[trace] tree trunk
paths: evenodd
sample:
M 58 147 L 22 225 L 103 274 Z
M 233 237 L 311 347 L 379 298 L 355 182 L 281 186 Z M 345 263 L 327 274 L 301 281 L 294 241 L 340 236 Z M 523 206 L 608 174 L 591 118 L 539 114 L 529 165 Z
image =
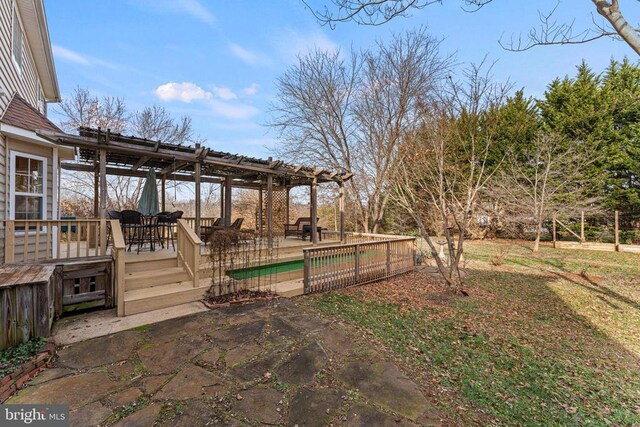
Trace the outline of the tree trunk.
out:
M 640 54 L 640 36 L 634 27 L 629 24 L 622 14 L 619 9 L 617 0 L 612 0 L 611 2 L 603 0 L 593 0 L 593 3 L 596 5 L 598 13 L 608 21 L 620 36 L 637 54 Z
M 536 237 L 534 243 L 533 250 L 536 254 L 539 250 L 541 236 L 542 230 L 542 221 L 539 221 L 536 228 Z

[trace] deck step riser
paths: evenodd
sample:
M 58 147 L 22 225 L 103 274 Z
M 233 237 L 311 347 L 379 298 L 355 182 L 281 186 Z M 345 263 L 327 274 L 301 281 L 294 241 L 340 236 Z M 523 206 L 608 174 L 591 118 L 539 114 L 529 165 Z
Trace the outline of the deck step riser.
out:
M 127 262 L 125 266 L 125 271 L 127 274 L 131 273 L 135 273 L 149 271 L 157 271 L 161 269 L 170 268 L 174 268 L 178 266 L 177 258 L 166 258 L 166 259 L 146 261 L 132 262 Z
M 126 277 L 125 282 L 125 289 L 126 291 L 144 288 L 159 286 L 180 282 L 186 281 L 190 279 L 189 275 L 185 270 L 177 271 L 160 271 L 155 272 L 152 274 L 145 275 L 144 273 L 136 273 Z
M 175 292 L 128 301 L 125 300 L 125 316 L 154 310 L 164 308 L 170 307 L 181 304 L 197 301 L 202 299 L 209 287 L 190 288 L 185 286 L 183 290 Z

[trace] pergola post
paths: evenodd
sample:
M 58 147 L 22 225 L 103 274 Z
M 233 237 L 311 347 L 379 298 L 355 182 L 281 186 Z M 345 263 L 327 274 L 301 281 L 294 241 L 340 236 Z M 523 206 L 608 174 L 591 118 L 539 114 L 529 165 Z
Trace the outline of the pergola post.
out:
M 201 210 L 201 162 L 197 161 L 194 166 L 195 172 L 195 225 L 194 230 L 197 236 L 200 236 Z
M 287 186 L 285 189 L 286 193 L 285 215 L 285 223 L 288 224 L 290 223 L 290 187 Z
M 263 232 L 263 193 L 262 186 L 260 186 L 258 190 L 258 216 L 257 220 L 258 220 L 257 228 L 259 232 L 260 236 L 262 236 Z
M 266 216 L 266 223 L 268 243 L 268 247 L 272 249 L 273 231 L 273 177 L 270 173 L 267 176 L 267 185 Z
M 310 202 L 311 206 L 310 210 L 311 222 L 311 240 L 314 245 L 317 244 L 318 239 L 317 228 L 317 179 L 318 178 L 314 177 L 311 184 L 311 190 L 310 192 L 311 198 Z
M 162 212 L 166 212 L 166 175 L 162 175 L 161 178 L 161 210 Z
M 224 211 L 225 213 L 224 206 L 224 197 L 225 191 L 224 184 L 222 181 L 220 184 L 220 218 L 224 218 Z
M 344 194 L 344 183 L 345 182 L 341 181 L 337 184 L 339 185 L 339 234 L 341 243 L 345 243 L 346 239 L 345 238 L 345 217 Z
M 226 176 L 224 184 L 225 188 L 224 193 L 224 225 L 228 227 L 231 225 L 232 207 L 232 180 L 230 176 Z
M 99 167 L 98 162 L 94 160 L 94 168 L 95 166 L 94 175 L 94 202 L 93 213 L 95 218 L 100 218 L 100 178 Z
M 99 173 L 100 195 L 100 251 L 101 255 L 106 255 L 107 242 L 106 221 L 107 189 L 106 167 L 107 161 L 107 151 L 103 147 L 99 152 Z M 107 129 L 107 141 L 108 143 L 110 133 Z

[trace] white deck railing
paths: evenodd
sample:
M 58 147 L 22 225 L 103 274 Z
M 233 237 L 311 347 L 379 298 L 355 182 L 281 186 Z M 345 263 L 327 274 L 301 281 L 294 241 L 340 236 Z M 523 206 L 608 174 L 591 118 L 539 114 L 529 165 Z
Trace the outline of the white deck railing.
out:
M 5 220 L 5 232 L 4 263 L 34 263 L 62 259 L 95 257 L 107 255 L 107 220 L 88 218 L 69 220 Z

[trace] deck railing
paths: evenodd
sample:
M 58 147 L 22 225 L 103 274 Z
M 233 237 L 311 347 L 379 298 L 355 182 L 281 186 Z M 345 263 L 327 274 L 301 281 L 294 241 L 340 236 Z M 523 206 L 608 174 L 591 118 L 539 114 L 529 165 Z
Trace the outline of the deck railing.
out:
M 200 226 L 203 227 L 208 227 L 212 226 L 217 217 L 204 217 L 200 219 Z M 188 224 L 190 228 L 195 229 L 196 220 L 195 217 L 183 217 L 183 218 Z
M 117 316 L 124 316 L 124 303 L 125 289 L 126 267 L 125 261 L 126 245 L 122 231 L 118 220 L 109 220 L 110 226 L 112 230 L 110 243 L 112 247 L 111 253 L 114 266 L 113 270 L 114 272 L 114 288 L 116 292 L 117 310 Z
M 304 248 L 304 293 L 310 293 L 338 289 L 353 285 L 361 284 L 384 279 L 410 271 L 415 268 L 415 237 L 385 236 L 387 238 L 378 240 L 381 235 L 360 235 L 351 237 L 355 239 L 374 239 L 372 241 L 308 248 Z
M 86 218 L 70 220 L 5 220 L 5 263 L 35 263 L 61 259 L 93 257 L 106 255 L 107 225 L 107 220 Z
M 186 219 L 179 219 L 177 223 L 177 255 L 179 265 L 184 267 L 193 281 L 193 287 L 199 287 L 200 271 L 200 263 L 201 253 L 200 253 L 202 242 L 193 229 L 189 225 Z

